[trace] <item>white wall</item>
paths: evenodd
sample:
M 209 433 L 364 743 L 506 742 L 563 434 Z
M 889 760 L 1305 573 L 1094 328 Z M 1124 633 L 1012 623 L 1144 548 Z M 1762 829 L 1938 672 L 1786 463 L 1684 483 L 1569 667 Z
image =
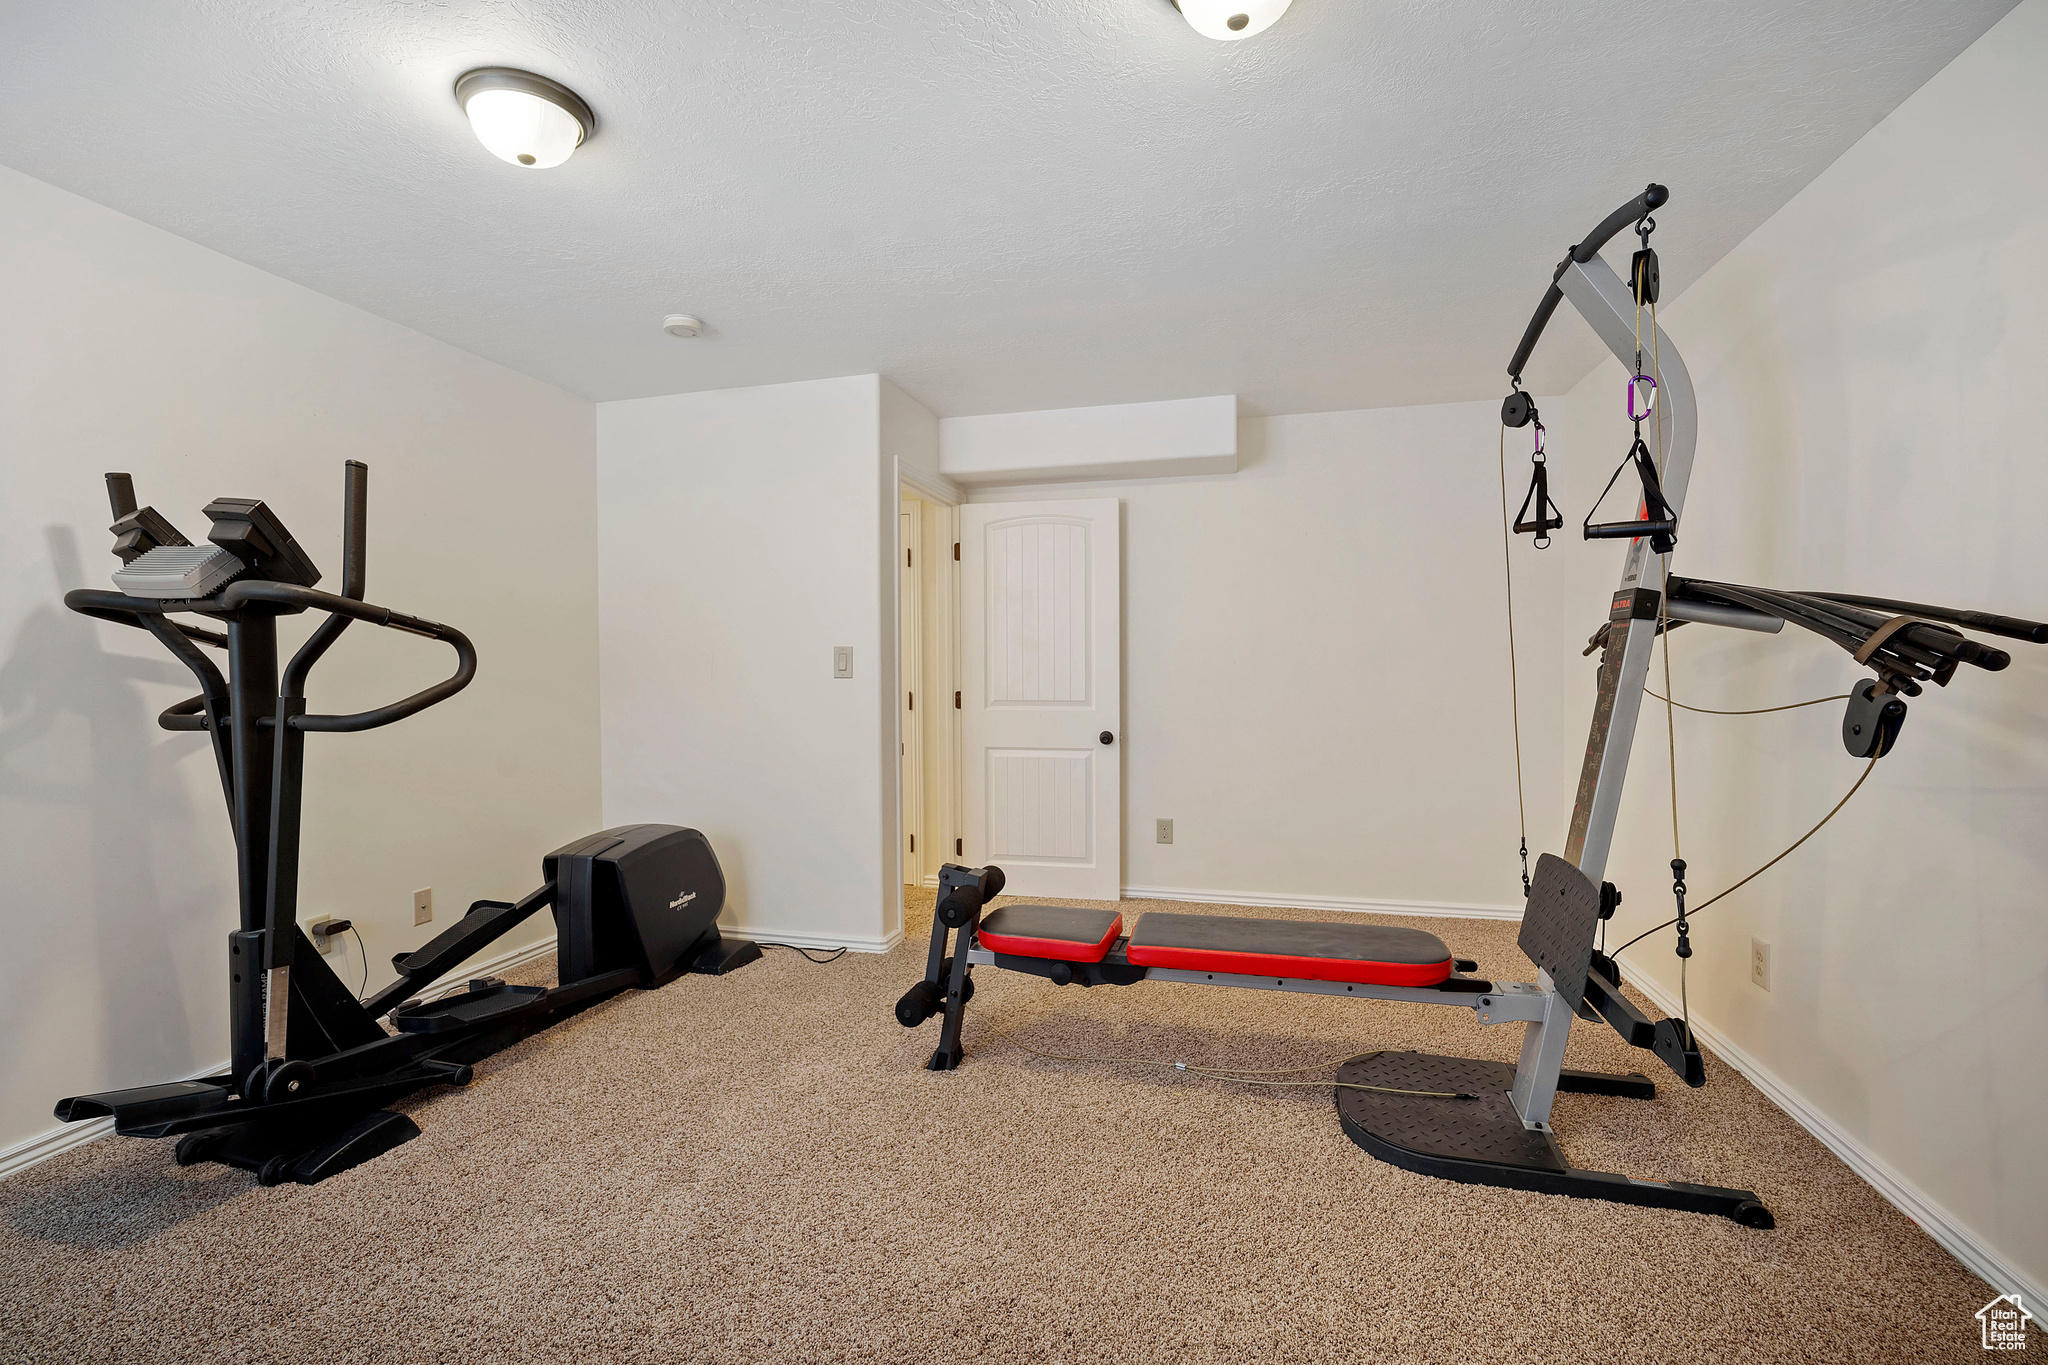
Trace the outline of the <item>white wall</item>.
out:
M 1704 409 L 1679 570 L 1734 582 L 1853 591 L 2048 619 L 2048 477 L 2040 396 L 2048 346 L 2048 2 L 2029 0 L 1906 102 L 1662 314 L 1666 329 L 1684 349 Z M 1924 1193 L 2040 1292 L 2048 1277 L 2048 1099 L 2039 1081 L 2048 1013 L 2048 648 L 2012 642 L 2013 667 L 1996 675 L 1969 668 L 1915 701 L 1898 744 L 1850 805 L 1811 845 L 1700 919 L 1688 990 L 1695 1013 Z M 1696 901 L 1748 873 L 1823 815 L 1859 775 L 1838 741 L 1839 706 L 1751 718 L 1679 717 L 1677 729 L 1684 844 Z M 1673 641 L 1679 699 L 1717 707 L 1763 706 L 1841 691 L 1861 673 L 1834 647 L 1789 629 L 1777 640 L 1687 626 Z M 1616 927 L 1667 917 L 1669 832 L 1662 708 L 1650 707 L 1637 745 L 1636 790 L 1619 831 L 1611 873 L 1637 892 Z M 1610 364 L 1553 407 L 1561 437 L 1598 432 L 1600 443 L 1561 469 L 1575 495 L 1620 442 L 1621 369 Z M 1675 998 L 1677 979 L 1668 932 L 1629 954 Z M 1773 944 L 1776 985 L 1768 992 L 1749 984 L 1747 950 L 1752 934 Z M 1677 187 L 1661 233 L 1685 231 Z
M 412 927 L 411 891 L 435 887 L 438 928 L 475 898 L 511 898 L 537 885 L 541 855 L 598 825 L 594 445 L 590 404 L 6 169 L 0 169 L 0 669 L 0 1038 L 0 1150 L 49 1128 L 59 1096 L 179 1077 L 226 1058 L 225 936 L 237 925 L 231 835 L 205 737 L 158 730 L 156 712 L 196 690 L 183 670 L 141 632 L 91 622 L 61 607 L 66 589 L 107 585 L 113 569 L 103 471 L 132 471 L 141 497 L 196 539 L 208 528 L 198 508 L 220 494 L 268 500 L 333 582 L 338 579 L 342 461 L 370 463 L 369 597 L 459 626 L 474 638 L 481 663 L 473 686 L 446 704 L 384 731 L 310 738 L 301 919 L 345 914 L 364 930 L 372 986 L 390 979 L 389 960 L 433 931 Z M 408 693 L 445 672 L 449 650 L 412 637 L 355 626 L 315 674 L 315 707 L 343 712 Z M 540 569 L 513 596 L 504 581 L 522 552 Z M 342 973 L 353 986 L 360 972 L 352 943 Z M 519 941 L 551 934 L 544 916 Z
M 1496 406 L 1478 404 L 1245 420 L 1235 477 L 975 491 L 973 501 L 1117 494 L 1125 507 L 1126 884 L 1275 898 L 1514 903 L 1516 818 L 1503 633 Z M 1662 313 L 1700 392 L 1701 435 L 1677 570 L 1731 581 L 1852 591 L 2048 618 L 2048 475 L 2038 394 L 2048 338 L 2048 0 L 2028 0 Z M 2036 1082 L 2048 1024 L 2048 649 L 2014 642 L 2011 670 L 1963 675 L 1915 702 L 1899 746 L 1848 809 L 1807 848 L 1698 921 L 1689 991 L 1695 1017 L 1991 1279 L 2038 1293 L 2048 1276 L 2048 1098 Z M 1856 778 L 1833 705 L 1768 716 L 1678 718 L 1684 841 L 1696 903 L 1766 861 L 1823 815 Z M 1617 578 L 1622 550 L 1561 537 L 1543 554 L 1519 539 L 1513 556 L 1531 848 L 1561 851 L 1591 707 L 1596 662 L 1579 654 Z M 1777 638 L 1692 626 L 1675 636 L 1679 699 L 1734 709 L 1844 692 L 1860 672 L 1839 649 L 1790 629 Z M 1610 874 L 1628 895 L 1617 930 L 1667 917 L 1671 848 L 1662 708 L 1647 704 Z M 1627 447 L 1620 366 L 1608 364 L 1565 396 L 1546 399 L 1555 495 L 1576 521 Z M 1631 969 L 1676 1002 L 1669 933 L 1630 952 Z M 1774 944 L 1776 984 L 1768 994 L 1748 982 L 1750 935 Z M 1659 245 L 1684 251 L 1685 187 L 1675 185 Z M 1510 433 L 1510 506 L 1527 486 L 1527 437 Z M 1151 842 L 1157 816 L 1175 818 L 1175 845 Z
M 884 409 L 909 402 L 876 375 L 600 404 L 598 409 L 601 663 L 606 819 L 672 821 L 702 828 L 717 850 L 729 881 L 727 924 L 754 936 L 878 948 L 899 936 L 896 673 L 897 458 L 921 459 L 915 413 L 884 423 Z M 832 677 L 832 648 L 854 647 L 854 678 Z
M 1123 502 L 1125 662 L 1125 886 L 1270 898 L 1407 901 L 1504 909 L 1519 902 L 1516 803 L 1503 601 L 1496 406 L 1480 403 L 1242 420 L 1237 475 L 974 491 L 973 502 L 1115 495 Z M 1519 569 L 1525 715 L 1544 717 L 1524 729 L 1534 848 L 1560 843 L 1585 732 L 1576 646 L 1597 621 L 1614 573 L 1556 550 Z M 1174 844 L 1154 843 L 1154 820 L 1174 819 Z

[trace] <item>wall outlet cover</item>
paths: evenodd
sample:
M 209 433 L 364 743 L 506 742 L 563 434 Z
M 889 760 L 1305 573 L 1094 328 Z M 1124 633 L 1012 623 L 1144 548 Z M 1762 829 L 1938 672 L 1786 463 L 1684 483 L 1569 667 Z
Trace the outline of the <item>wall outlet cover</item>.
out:
M 416 926 L 428 923 L 433 919 L 433 893 L 431 888 L 424 888 L 415 891 L 413 896 L 414 922 Z
M 1751 944 L 1751 977 L 1753 984 L 1767 991 L 1771 989 L 1770 983 L 1771 969 L 1771 945 L 1759 939 L 1752 937 Z
M 1169 818 L 1156 819 L 1156 842 L 1165 846 L 1174 843 L 1173 828 L 1173 821 Z

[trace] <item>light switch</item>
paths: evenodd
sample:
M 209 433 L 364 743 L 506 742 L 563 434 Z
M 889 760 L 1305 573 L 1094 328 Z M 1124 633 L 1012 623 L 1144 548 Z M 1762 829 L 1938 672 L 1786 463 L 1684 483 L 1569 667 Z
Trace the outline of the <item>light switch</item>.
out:
M 853 677 L 853 648 L 845 646 L 833 647 L 833 678 L 838 679 L 849 679 Z

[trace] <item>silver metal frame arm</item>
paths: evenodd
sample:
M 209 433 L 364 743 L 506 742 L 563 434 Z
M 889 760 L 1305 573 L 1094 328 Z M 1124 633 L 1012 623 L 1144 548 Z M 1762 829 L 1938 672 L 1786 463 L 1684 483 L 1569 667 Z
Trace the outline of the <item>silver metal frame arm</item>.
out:
M 1604 873 L 1657 628 L 1658 603 L 1671 556 L 1655 554 L 1645 538 L 1630 541 L 1622 577 L 1610 605 L 1610 620 L 1625 628 L 1611 631 L 1601 667 L 1600 687 L 1564 856 L 1597 883 Z M 1697 406 L 1689 373 L 1676 346 L 1654 324 L 1646 308 L 1642 338 L 1644 373 L 1655 364 L 1658 382 L 1652 452 L 1659 460 L 1662 491 L 1676 519 L 1682 516 L 1697 439 Z M 1586 262 L 1569 264 L 1558 281 L 1561 290 L 1630 373 L 1634 373 L 1637 346 L 1636 307 L 1628 286 L 1598 256 Z
M 1630 541 L 1620 583 L 1610 603 L 1611 628 L 1601 662 L 1600 683 L 1564 856 L 1596 883 L 1604 875 L 1657 631 L 1659 607 L 1670 556 L 1654 553 L 1646 537 Z M 1651 453 L 1658 459 L 1662 492 L 1676 520 L 1682 517 L 1697 438 L 1697 407 L 1691 380 L 1680 352 L 1644 309 L 1641 339 L 1643 371 L 1658 380 Z M 1638 342 L 1636 304 L 1628 285 L 1598 255 L 1566 265 L 1556 284 L 1629 372 L 1635 373 Z M 1538 981 L 1550 993 L 1544 1019 L 1527 1025 L 1511 1097 L 1526 1126 L 1542 1128 L 1549 1123 L 1574 1011 L 1554 990 L 1547 972 Z

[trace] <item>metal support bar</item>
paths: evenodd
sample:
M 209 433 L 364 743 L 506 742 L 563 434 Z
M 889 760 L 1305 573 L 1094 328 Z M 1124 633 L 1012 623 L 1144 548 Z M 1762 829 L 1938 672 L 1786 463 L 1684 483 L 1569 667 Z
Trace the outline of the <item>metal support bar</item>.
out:
M 1564 856 L 1596 884 L 1604 875 L 1656 635 L 1669 555 L 1654 554 L 1646 537 L 1630 541 L 1620 582 L 1612 600 L 1611 628 L 1601 664 L 1600 683 Z M 1639 332 L 1638 308 L 1631 290 L 1599 256 L 1567 262 L 1557 280 L 1557 286 L 1632 375 L 1641 346 L 1643 372 L 1656 371 L 1659 399 L 1652 413 L 1652 455 L 1658 460 L 1660 488 L 1674 520 L 1681 522 L 1697 438 L 1697 405 L 1691 378 L 1677 347 L 1646 315 L 1647 330 Z M 1558 997 L 1546 972 L 1538 976 L 1548 995 L 1543 1019 L 1528 1026 L 1510 1097 L 1526 1128 L 1547 1130 L 1576 1004 Z
M 1631 540 L 1614 600 L 1619 611 L 1628 598 L 1627 630 L 1618 653 L 1614 631 L 1602 666 L 1601 685 L 1564 856 L 1596 883 L 1603 877 L 1656 631 L 1654 596 L 1640 609 L 1638 591 L 1661 595 L 1668 555 L 1655 555 L 1646 539 Z M 1660 478 L 1663 494 L 1675 517 L 1682 518 L 1697 437 L 1697 406 L 1690 375 L 1676 345 L 1653 325 L 1641 334 L 1646 373 L 1653 361 L 1659 373 L 1659 399 L 1652 416 L 1658 431 L 1651 450 L 1661 456 Z M 1618 359 L 1633 373 L 1638 339 L 1636 303 L 1627 285 L 1599 258 L 1568 264 L 1558 281 L 1559 287 Z
M 1494 983 L 1491 991 L 1474 992 L 1309 979 L 1207 972 L 1157 967 L 1146 968 L 1143 980 L 1359 998 L 1431 1005 L 1448 1005 L 1474 1010 L 1481 1024 L 1539 1021 L 1546 1016 L 1545 990 L 1526 983 Z M 972 966 L 1000 967 L 995 953 L 977 946 L 966 951 L 966 962 Z
M 1555 990 L 1547 972 L 1540 972 L 1542 1018 L 1527 1025 L 1510 1098 L 1525 1127 L 1547 1132 L 1574 1011 Z
M 1782 632 L 1784 619 L 1744 607 L 1674 597 L 1667 603 L 1666 613 L 1671 620 L 1710 624 L 1765 633 Z

